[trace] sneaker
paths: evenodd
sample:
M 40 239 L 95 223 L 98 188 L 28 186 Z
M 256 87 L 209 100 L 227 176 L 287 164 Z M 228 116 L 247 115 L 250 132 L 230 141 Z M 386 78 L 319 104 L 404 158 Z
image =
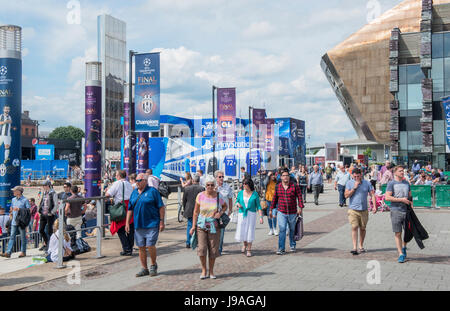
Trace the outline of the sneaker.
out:
M 150 275 L 151 277 L 156 276 L 157 276 L 157 264 L 153 265 L 151 265 L 150 270 Z
M 271 230 L 268 232 L 269 237 L 270 236 L 274 235 L 274 233 L 273 229 L 269 229 Z
M 10 258 L 11 256 L 11 254 L 7 253 L 2 253 L 1 256 L 6 258 Z
M 47 248 L 46 247 L 44 244 L 40 249 L 39 247 L 39 251 L 43 251 Z
M 404 263 L 406 258 L 407 257 L 403 254 L 401 255 L 400 255 L 398 259 L 398 263 Z
M 277 236 L 279 235 L 279 233 L 277 229 L 274 230 L 274 235 Z
M 297 252 L 296 251 L 296 248 L 294 247 L 292 248 L 290 248 L 290 252 L 293 253 Z
M 21 252 L 18 257 L 19 258 L 27 257 L 26 256 L 26 254 L 22 252 Z
M 275 253 L 278 255 L 284 255 L 285 253 L 285 251 L 283 250 L 279 250 Z
M 189 249 L 192 247 L 188 244 L 186 244 L 186 248 Z
M 147 269 L 143 269 L 138 273 L 137 272 L 136 277 L 140 277 L 149 275 L 149 270 Z
M 402 253 L 405 257 L 406 259 L 407 256 L 406 247 L 403 247 L 402 249 Z

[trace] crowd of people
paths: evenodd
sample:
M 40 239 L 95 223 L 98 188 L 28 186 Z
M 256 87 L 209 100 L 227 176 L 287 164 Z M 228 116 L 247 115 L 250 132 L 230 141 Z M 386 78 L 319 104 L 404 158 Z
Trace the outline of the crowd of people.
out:
M 293 168 L 281 167 L 273 171 L 260 171 L 253 178 L 241 167 L 240 189 L 236 195 L 229 183 L 224 182 L 225 172 L 218 170 L 212 175 L 204 175 L 200 169 L 194 175 L 189 172 L 180 181 L 184 193 L 182 200 L 184 216 L 187 220 L 185 248 L 196 248 L 202 268 L 200 279 L 215 278 L 214 267 L 216 259 L 222 255 L 227 223 L 233 218 L 236 223 L 235 241 L 241 244 L 241 252 L 251 258 L 257 221 L 262 225 L 266 216 L 269 229 L 268 235 L 278 236 L 276 255 L 286 254 L 286 240 L 289 235 L 289 252 L 296 252 L 295 227 L 298 216 L 302 216 L 306 201 L 307 193 L 313 193 L 313 203 L 319 206 L 319 198 L 326 182 L 338 192 L 338 206 L 348 208 L 348 219 L 351 226 L 352 247 L 351 254 L 356 255 L 366 252 L 364 245 L 369 214 L 369 201 L 375 208 L 371 211 L 377 214 L 376 189 L 386 184 L 385 201 L 392 202 L 390 207 L 392 227 L 399 255 L 398 262 L 406 261 L 406 244 L 402 239 L 408 209 L 413 207 L 410 185 L 429 185 L 444 182 L 445 178 L 442 170 L 427 166 L 422 168 L 416 161 L 410 171 L 386 161 L 384 166 L 373 165 L 368 167 L 363 164 L 314 166 L 308 169 L 304 164 Z M 133 256 L 133 246 L 137 246 L 142 269 L 135 276 L 157 276 L 157 243 L 160 232 L 165 230 L 167 198 L 161 191 L 161 181 L 150 169 L 144 173 L 127 175 L 123 170 L 115 170 L 115 176 L 106 176 L 109 181 L 104 189 L 106 196 L 111 197 L 112 204 L 124 204 L 126 217 L 111 222 L 109 230 L 113 236 L 117 233 L 122 247 L 121 256 Z M 62 193 L 56 193 L 50 181 L 45 181 L 37 205 L 34 198 L 28 199 L 23 196 L 24 189 L 19 186 L 12 189 L 14 193 L 10 215 L 4 215 L 4 209 L 0 207 L 0 226 L 6 235 L 8 230 L 10 238 L 7 247 L 3 246 L 2 257 L 10 257 L 18 234 L 22 237 L 20 258 L 26 256 L 27 242 L 26 234 L 38 229 L 43 242 L 40 250 L 44 251 L 48 261 L 56 261 L 59 255 L 56 242 L 59 238 L 57 216 L 59 204 L 64 200 L 86 197 L 78 187 L 66 182 Z M 65 225 L 70 225 L 79 231 L 95 202 L 78 201 L 64 204 Z M 64 240 L 63 261 L 74 258 L 67 233 L 63 230 Z M 27 225 L 22 227 L 20 212 L 23 208 L 30 209 L 31 219 Z M 149 269 L 147 251 L 150 255 L 151 264 Z M 77 239 L 81 233 L 77 230 Z

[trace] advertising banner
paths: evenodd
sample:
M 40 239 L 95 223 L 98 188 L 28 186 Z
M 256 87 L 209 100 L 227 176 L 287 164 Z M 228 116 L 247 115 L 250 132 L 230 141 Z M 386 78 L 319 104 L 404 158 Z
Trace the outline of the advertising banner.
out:
M 123 133 L 124 137 L 123 138 L 124 143 L 123 144 L 123 169 L 127 172 L 127 176 L 136 172 L 136 165 L 131 165 L 136 162 L 136 136 L 131 134 L 131 127 L 130 125 L 132 121 L 131 110 L 129 103 L 124 103 L 124 112 Z
M 450 97 L 447 97 L 442 99 L 443 104 L 445 113 L 446 115 L 446 121 L 447 125 L 446 129 L 447 145 L 447 152 L 450 152 Z
M 252 129 L 252 148 L 265 148 L 265 143 L 266 121 L 266 114 L 265 109 L 253 109 L 252 124 L 253 124 Z
M 219 142 L 228 142 L 236 140 L 236 92 L 235 88 L 218 88 L 217 93 L 217 119 L 218 125 L 217 136 Z
M 35 158 L 37 160 L 54 160 L 54 156 L 55 150 L 54 145 L 36 145 L 35 148 L 35 153 L 36 151 Z
M 11 204 L 12 194 L 11 189 L 20 184 L 20 165 L 21 143 L 21 133 L 22 87 L 22 62 L 20 59 L 8 58 L 1 58 L 0 61 L 0 147 L 0 205 L 8 211 Z
M 136 132 L 145 132 L 160 131 L 160 53 L 147 53 L 145 54 L 137 54 L 135 57 L 135 128 Z
M 148 163 L 149 154 L 148 150 L 149 138 L 149 133 L 147 132 L 140 132 L 138 136 L 138 164 L 137 173 L 145 173 L 148 168 L 149 168 Z
M 85 125 L 85 131 L 86 135 L 85 144 L 85 187 L 88 197 L 97 196 L 101 194 L 100 183 L 101 185 L 101 152 L 102 148 L 101 135 L 102 126 L 101 115 L 101 95 L 102 89 L 98 86 L 85 86 L 85 106 L 86 110 Z
M 273 119 L 266 119 L 267 132 L 266 135 L 266 141 L 265 150 L 268 152 L 270 152 L 274 151 L 275 141 L 274 143 L 275 135 L 274 136 L 275 128 L 275 120 Z

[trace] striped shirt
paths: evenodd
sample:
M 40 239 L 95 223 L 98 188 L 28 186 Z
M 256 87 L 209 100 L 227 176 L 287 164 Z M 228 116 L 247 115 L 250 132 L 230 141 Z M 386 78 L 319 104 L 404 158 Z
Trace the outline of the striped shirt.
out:
M 0 124 L 0 136 L 11 136 L 11 125 L 10 123 Z M 11 116 L 3 114 L 2 114 L 0 118 L 1 123 L 2 122 L 7 121 L 12 121 Z
M 297 199 L 299 208 L 304 208 L 303 202 L 302 195 L 300 188 L 297 184 L 291 182 L 286 190 L 285 190 L 282 183 L 280 183 L 276 186 L 275 191 L 270 208 L 272 209 L 278 206 L 278 212 L 282 212 L 284 214 L 297 214 Z

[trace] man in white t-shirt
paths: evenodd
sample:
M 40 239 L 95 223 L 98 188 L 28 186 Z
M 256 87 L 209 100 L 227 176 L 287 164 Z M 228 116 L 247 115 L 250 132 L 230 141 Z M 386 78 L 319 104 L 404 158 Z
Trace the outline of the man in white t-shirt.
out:
M 106 196 L 112 197 L 114 200 L 114 204 L 120 203 L 123 199 L 125 202 L 125 204 L 128 208 L 128 203 L 133 189 L 131 184 L 126 179 L 126 171 L 122 170 L 118 170 L 116 173 L 116 177 L 117 181 L 113 183 L 106 193 Z M 132 252 L 134 243 L 134 226 L 130 226 L 130 231 L 128 234 L 125 230 L 125 220 L 118 222 L 111 221 L 110 231 L 112 235 L 117 233 L 121 242 L 123 250 L 120 254 L 122 256 L 132 256 Z

